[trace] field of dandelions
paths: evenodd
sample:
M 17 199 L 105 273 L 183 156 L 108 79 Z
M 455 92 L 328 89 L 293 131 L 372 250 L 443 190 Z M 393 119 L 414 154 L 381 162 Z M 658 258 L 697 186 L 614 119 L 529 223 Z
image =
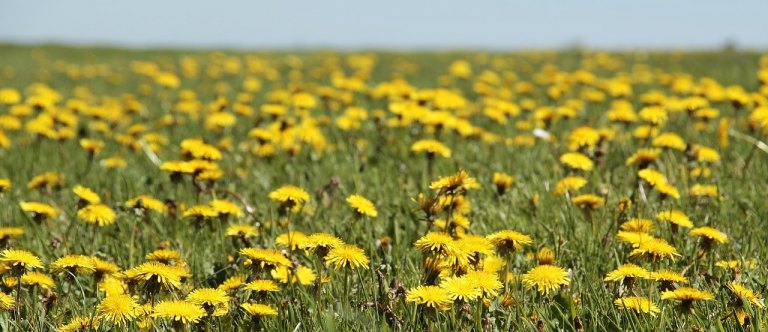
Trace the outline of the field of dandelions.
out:
M 581 51 L 510 53 L 270 53 L 143 51 L 0 45 L 0 331 L 729 331 L 768 329 L 764 302 L 768 230 L 768 54 L 729 51 L 702 53 L 606 53 Z

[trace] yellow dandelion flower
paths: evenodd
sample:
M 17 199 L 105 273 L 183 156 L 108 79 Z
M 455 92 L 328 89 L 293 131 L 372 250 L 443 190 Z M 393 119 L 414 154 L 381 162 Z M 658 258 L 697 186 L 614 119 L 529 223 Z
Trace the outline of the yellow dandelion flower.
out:
M 719 243 L 728 243 L 728 238 L 726 234 L 714 228 L 706 226 L 694 228 L 689 232 L 690 235 L 700 237 L 709 241 L 715 241 Z
M 178 251 L 169 249 L 159 249 L 147 254 L 145 257 L 148 261 L 156 261 L 160 262 L 164 264 L 168 264 L 180 261 L 181 259 L 181 255 Z
M 92 317 L 74 317 L 66 324 L 58 327 L 57 331 L 62 332 L 74 332 L 87 331 L 98 330 L 99 326 L 99 320 L 95 319 Z
M 287 258 L 279 251 L 270 249 L 252 248 L 244 248 L 240 250 L 240 254 L 246 257 L 262 268 L 270 269 L 282 266 L 291 266 L 291 261 Z
M 472 284 L 480 290 L 484 298 L 494 298 L 498 296 L 501 290 L 503 290 L 504 286 L 500 280 L 497 273 L 493 272 L 483 271 L 472 271 L 468 273 L 463 277 L 469 279 Z
M 95 267 L 92 258 L 88 256 L 78 255 L 66 255 L 54 261 L 49 267 L 52 273 L 62 273 L 66 272 L 75 273 L 90 274 L 95 272 Z
M 608 273 L 604 279 L 605 282 L 612 281 L 620 281 L 627 278 L 636 278 L 647 279 L 650 275 L 649 271 L 637 265 L 633 264 L 623 264 L 616 269 Z
M 279 291 L 279 286 L 275 282 L 271 280 L 262 279 L 258 279 L 247 283 L 243 287 L 243 289 L 254 292 L 261 293 L 271 292 L 275 292 Z
M 628 158 L 625 163 L 626 166 L 636 165 L 640 165 L 640 168 L 644 168 L 651 163 L 655 161 L 661 155 L 662 150 L 657 148 L 641 148 Z
M 652 140 L 652 145 L 655 147 L 672 149 L 681 151 L 685 150 L 687 146 L 685 142 L 681 137 L 676 134 L 672 133 L 661 133 Z
M 374 218 L 377 217 L 378 213 L 374 204 L 369 200 L 362 196 L 358 195 L 349 195 L 346 200 L 349 205 L 355 210 L 357 214 L 372 217 Z
M 309 194 L 303 189 L 296 186 L 291 185 L 287 185 L 279 188 L 269 193 L 269 198 L 282 204 L 290 203 L 291 204 L 300 204 L 309 200 Z
M 216 199 L 210 202 L 211 208 L 219 215 L 231 215 L 237 217 L 242 217 L 244 214 L 241 208 L 235 204 L 229 201 Z
M 0 243 L 4 242 L 2 241 L 7 241 L 8 239 L 22 236 L 25 233 L 24 228 L 18 227 L 1 227 L 0 230 Z
M 192 291 L 187 296 L 186 301 L 201 306 L 210 316 L 223 316 L 228 312 L 230 298 L 224 290 L 211 288 L 201 288 Z
M 689 189 L 688 196 L 699 197 L 718 197 L 718 187 L 715 185 L 695 184 Z
M 634 257 L 639 256 L 646 256 L 656 260 L 656 259 L 667 258 L 674 260 L 678 256 L 682 256 L 677 252 L 676 248 L 664 240 L 660 239 L 654 239 L 649 241 L 645 241 L 638 244 L 637 248 L 633 249 L 630 253 L 630 256 Z
M 223 281 L 217 288 L 228 292 L 240 288 L 247 279 L 247 277 L 243 275 L 235 275 Z
M 663 221 L 666 221 L 672 224 L 687 228 L 693 228 L 693 223 L 689 218 L 684 212 L 677 210 L 667 210 L 659 212 L 656 216 L 656 218 Z
M 496 187 L 498 195 L 503 195 L 514 183 L 514 177 L 508 174 L 499 172 L 494 172 L 492 180 Z
M 464 276 L 459 277 L 448 277 L 440 282 L 440 287 L 447 291 L 450 297 L 454 301 L 462 301 L 466 302 L 478 299 L 483 295 L 483 291 L 473 283 L 473 280 Z
M 617 233 L 617 237 L 620 241 L 630 243 L 633 247 L 637 247 L 641 244 L 645 242 L 652 241 L 656 240 L 657 238 L 647 233 L 643 232 L 620 231 Z
M 13 297 L 10 295 L 0 292 L 0 311 L 7 311 L 13 309 L 15 305 L 15 301 Z
M 519 250 L 526 246 L 533 244 L 533 240 L 530 236 L 511 230 L 502 230 L 488 235 L 485 237 L 502 253 Z
M 12 185 L 12 183 L 10 179 L 4 178 L 0 178 L 0 192 L 8 192 L 10 189 Z
M 277 310 L 271 306 L 266 304 L 252 303 L 244 303 L 240 306 L 247 314 L 253 317 L 266 317 L 277 316 L 278 314 Z
M 27 271 L 21 278 L 20 280 L 23 285 L 34 286 L 39 287 L 43 289 L 52 289 L 56 287 L 54 280 L 49 276 L 43 273 L 32 271 Z
M 707 300 L 711 300 L 715 297 L 712 294 L 706 291 L 688 287 L 682 287 L 676 289 L 662 292 L 661 297 L 662 300 L 672 300 L 676 301 L 687 302 Z
M 115 212 L 109 206 L 102 204 L 90 204 L 79 210 L 78 209 L 77 216 L 78 218 L 87 223 L 92 224 L 99 226 L 105 226 L 110 225 L 115 223 L 117 216 Z
M 416 303 L 416 304 L 427 308 L 431 308 L 442 311 L 448 310 L 453 301 L 452 301 L 450 293 L 446 290 L 437 286 L 420 286 L 408 290 L 406 297 L 406 301 Z
M 455 240 L 447 233 L 437 232 L 429 232 L 415 241 L 414 246 L 419 249 L 421 249 L 424 254 L 432 253 L 436 255 L 447 255 L 456 250 Z
M 569 176 L 558 181 L 554 188 L 554 193 L 558 195 L 562 195 L 568 192 L 573 192 L 578 190 L 586 185 L 588 181 L 585 178 L 577 176 Z
M 342 244 L 331 249 L 325 257 L 324 260 L 327 265 L 333 265 L 335 270 L 339 270 L 343 268 L 352 268 L 361 267 L 365 269 L 368 269 L 369 260 L 364 251 L 356 246 L 348 244 Z
M 260 232 L 255 226 L 247 224 L 235 224 L 227 227 L 225 232 L 225 236 L 247 238 L 259 236 Z
M 415 153 L 425 153 L 430 156 L 439 155 L 445 158 L 451 158 L 451 150 L 446 146 L 442 143 L 436 140 L 428 139 L 423 139 L 415 142 L 411 147 L 411 151 Z
M 587 156 L 581 153 L 575 152 L 569 152 L 560 156 L 560 162 L 565 165 L 573 169 L 587 171 L 591 171 L 594 166 L 594 162 Z
M 125 202 L 125 205 L 137 209 L 145 209 L 154 211 L 160 213 L 164 213 L 167 211 L 167 207 L 165 203 L 151 196 L 147 195 L 140 195 L 129 200 Z
M 572 203 L 582 209 L 586 208 L 593 209 L 599 208 L 605 204 L 605 198 L 592 194 L 584 194 L 573 197 L 571 200 Z
M 646 297 L 636 296 L 630 297 L 623 297 L 615 300 L 614 303 L 618 308 L 635 311 L 637 313 L 643 313 L 648 314 L 654 317 L 660 312 L 660 308 Z
M 535 288 L 541 293 L 546 295 L 550 292 L 558 289 L 562 286 L 568 286 L 570 283 L 569 273 L 564 269 L 560 267 L 552 265 L 540 265 L 535 267 L 522 276 L 522 282 L 528 289 Z
M 176 300 L 167 300 L 157 303 L 154 307 L 151 317 L 156 318 L 167 319 L 184 324 L 192 323 L 196 323 L 207 314 L 201 306 L 186 301 Z
M 652 220 L 648 219 L 640 218 L 633 218 L 625 222 L 620 225 L 620 229 L 627 232 L 631 232 L 650 233 L 655 231 L 655 226 Z
M 638 176 L 647 182 L 652 186 L 656 186 L 662 184 L 666 184 L 667 182 L 666 177 L 661 173 L 653 169 L 645 168 L 638 171 Z
M 29 251 L 12 249 L 5 249 L 0 256 L 0 262 L 2 262 L 7 266 L 13 269 L 16 268 L 22 271 L 37 268 L 43 268 L 43 264 L 41 260 L 36 256 Z
M 287 267 L 279 267 L 271 271 L 271 276 L 282 283 L 289 283 L 289 281 L 293 284 L 298 283 L 302 285 L 312 285 L 317 278 L 315 272 L 310 268 L 302 265 L 298 265 L 295 269 L 292 270 Z
M 686 284 L 688 283 L 688 279 L 681 273 L 669 270 L 659 270 L 650 273 L 649 279 L 659 282 L 675 283 Z
M 117 326 L 122 326 L 134 320 L 138 315 L 138 311 L 140 307 L 136 301 L 130 295 L 122 294 L 115 294 L 106 297 L 98 304 L 96 309 L 99 315 L 99 319 L 108 321 Z
M 217 217 L 219 214 L 215 209 L 209 206 L 205 205 L 194 205 L 184 210 L 183 217 L 187 218 L 208 219 Z
M 753 291 L 748 288 L 740 283 L 735 281 L 731 281 L 727 283 L 728 290 L 729 288 L 735 297 L 743 303 L 750 303 L 760 308 L 765 308 L 764 299 L 760 298 L 760 294 Z
M 144 284 L 150 288 L 159 286 L 171 289 L 178 289 L 181 285 L 181 279 L 187 274 L 183 270 L 157 262 L 152 261 L 144 263 L 121 273 L 126 278 L 135 282 L 139 282 Z
M 278 235 L 275 239 L 275 245 L 282 247 L 289 248 L 290 250 L 294 250 L 302 248 L 306 245 L 307 241 L 309 238 L 305 233 L 298 231 L 291 231 Z
M 454 175 L 443 177 L 431 183 L 429 188 L 433 190 L 438 190 L 438 193 L 442 195 L 462 195 L 470 190 L 480 188 L 479 183 L 464 170 L 460 170 Z
M 58 210 L 50 205 L 38 202 L 28 201 L 30 202 L 24 202 L 18 203 L 23 211 L 33 213 L 36 219 L 40 218 L 42 219 L 51 218 L 56 218 L 58 215 Z
M 95 192 L 88 188 L 80 185 L 78 185 L 73 188 L 73 192 L 78 196 L 80 200 L 84 201 L 87 204 L 97 204 L 101 203 L 101 199 Z
M 102 151 L 105 145 L 104 142 L 96 139 L 92 139 L 84 138 L 79 141 L 80 145 L 83 149 L 92 154 L 97 154 Z

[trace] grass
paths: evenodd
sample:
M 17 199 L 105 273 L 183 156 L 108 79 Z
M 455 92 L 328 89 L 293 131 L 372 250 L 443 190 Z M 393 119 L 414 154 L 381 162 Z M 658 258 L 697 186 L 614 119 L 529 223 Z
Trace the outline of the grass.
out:
M 94 255 L 126 270 L 146 262 L 145 255 L 161 247 L 177 251 L 190 274 L 176 290 L 160 292 L 156 300 L 183 299 L 195 288 L 216 287 L 228 278 L 240 274 L 269 277 L 269 272 L 251 272 L 238 252 L 246 243 L 224 235 L 228 224 L 243 223 L 258 227 L 262 235 L 248 240 L 248 246 L 275 248 L 275 237 L 290 230 L 306 233 L 327 232 L 363 249 L 371 262 L 364 268 L 333 270 L 305 251 L 281 249 L 296 263 L 312 268 L 318 279 L 310 285 L 280 283 L 281 290 L 256 299 L 277 309 L 278 316 L 252 320 L 238 305 L 253 300 L 241 290 L 233 292 L 227 315 L 202 319 L 196 324 L 180 324 L 139 314 L 121 328 L 133 330 L 150 323 L 149 330 L 247 330 L 254 327 L 270 331 L 399 330 L 684 330 L 723 331 L 768 328 L 764 310 L 754 305 L 744 305 L 750 323 L 742 326 L 729 317 L 739 305 L 725 285 L 738 272 L 738 281 L 765 294 L 766 182 L 768 156 L 743 137 L 765 140 L 758 130 L 750 130 L 747 118 L 767 98 L 757 79 L 761 55 L 749 52 L 597 53 L 578 51 L 514 53 L 374 53 L 375 66 L 365 71 L 350 67 L 351 54 L 328 52 L 231 52 L 99 49 L 2 45 L 0 88 L 14 88 L 28 98 L 31 84 L 44 83 L 64 97 L 53 107 L 21 117 L 22 128 L 4 130 L 11 143 L 0 152 L 0 175 L 13 184 L 0 198 L 4 206 L 1 227 L 23 227 L 24 235 L 6 242 L 6 247 L 31 251 L 47 265 L 68 254 Z M 508 228 L 530 236 L 535 242 L 509 256 L 510 283 L 485 305 L 480 301 L 453 304 L 447 312 L 405 301 L 405 292 L 425 283 L 424 258 L 412 244 L 432 229 L 415 200 L 419 193 L 434 195 L 429 183 L 463 169 L 482 186 L 468 192 L 470 225 L 467 233 L 485 235 Z M 610 123 L 605 115 L 613 99 L 601 83 L 573 84 L 563 98 L 549 98 L 543 74 L 568 76 L 579 68 L 605 79 L 636 73 L 628 100 L 639 112 L 643 93 L 658 90 L 668 97 L 688 98 L 691 93 L 672 90 L 665 77 L 689 78 L 693 87 L 702 87 L 700 79 L 708 76 L 725 87 L 736 86 L 763 96 L 739 110 L 728 100 L 707 102 L 720 113 L 703 131 L 694 128 L 694 119 L 685 112 L 671 112 L 661 131 L 678 133 L 686 142 L 715 148 L 721 157 L 708 178 L 693 178 L 689 171 L 698 164 L 683 151 L 665 150 L 653 165 L 682 193 L 680 199 L 662 198 L 645 183 L 646 201 L 638 191 L 637 167 L 624 165 L 627 157 L 651 141 L 631 137 L 636 124 L 623 127 Z M 0 330 L 47 331 L 65 325 L 77 317 L 88 317 L 105 331 L 116 327 L 95 309 L 105 296 L 91 274 L 54 274 L 44 269 L 57 283 L 51 291 L 32 286 L 14 287 L 5 271 L 2 291 L 19 299 L 16 307 L 0 313 Z M 420 117 L 411 126 L 386 126 L 395 116 L 387 99 L 333 87 L 333 71 L 362 77 L 368 89 L 398 77 L 420 90 L 442 87 L 457 90 L 467 105 L 450 110 L 449 120 L 458 116 L 501 138 L 497 143 L 464 136 L 448 128 L 437 130 Z M 606 274 L 629 261 L 651 270 L 663 268 L 686 273 L 690 286 L 712 292 L 714 300 L 694 303 L 693 312 L 682 313 L 676 302 L 661 300 L 657 283 L 640 279 L 632 292 L 648 297 L 662 309 L 655 317 L 616 308 L 619 285 L 602 281 Z M 265 159 L 250 152 L 257 140 L 247 137 L 250 129 L 273 127 L 283 121 L 302 123 L 301 112 L 289 107 L 285 116 L 268 117 L 259 108 L 280 98 L 273 91 L 321 93 L 328 86 L 334 98 L 306 112 L 326 141 L 324 146 L 300 142 L 294 155 L 277 147 L 275 155 Z M 654 218 L 659 211 L 673 208 L 684 211 L 696 226 L 711 226 L 727 234 L 730 242 L 715 246 L 702 256 L 701 240 L 659 221 L 654 235 L 670 242 L 682 256 L 654 261 L 629 257 L 632 248 L 614 237 L 624 218 Z M 224 175 L 213 184 L 202 186 L 188 175 L 176 182 L 153 162 L 139 142 L 118 139 L 138 123 L 167 139 L 154 152 L 162 162 L 182 159 L 180 141 L 196 137 L 216 146 L 223 139 L 232 140 L 218 164 Z M 541 106 L 561 107 L 570 99 L 584 102 L 574 117 L 560 117 L 545 129 L 555 137 L 527 146 L 504 141 L 519 135 L 530 137 L 535 112 L 524 110 L 501 124 L 482 114 L 489 98 L 478 93 L 478 82 L 486 82 L 495 94 L 514 89 L 517 82 L 533 82 L 534 92 L 504 97 L 521 106 L 527 98 Z M 616 129 L 614 139 L 586 152 L 597 163 L 593 171 L 573 171 L 558 161 L 568 149 L 567 138 L 579 126 Z M 546 247 L 554 251 L 556 265 L 568 270 L 571 283 L 547 295 L 525 287 L 519 278 L 538 264 L 525 256 Z M 225 111 L 231 112 L 247 76 L 257 77 L 263 86 L 250 94 L 253 115 L 237 115 L 237 123 L 217 131 L 204 124 L 218 93 L 228 100 Z M 108 107 L 110 100 L 124 100 L 130 93 L 142 106 L 113 119 L 107 132 L 94 131 L 95 118 L 86 112 L 65 112 L 67 101 L 77 95 L 90 106 Z M 92 189 L 118 214 L 115 224 L 101 227 L 78 220 L 78 199 L 70 189 L 78 184 Z M 199 223 L 180 215 L 184 209 L 216 198 L 232 200 L 246 212 L 242 218 L 216 218 Z M 25 124 L 45 112 L 75 114 L 76 124 L 57 123 L 55 128 L 72 127 L 75 137 L 57 140 L 29 133 Z M 305 189 L 311 197 L 299 212 L 283 214 L 267 194 L 288 183 Z M 163 88 L 152 78 L 131 71 L 135 61 L 152 62 L 182 78 L 179 88 Z M 453 151 L 450 158 L 435 157 L 430 175 L 427 157 L 409 151 L 415 140 L 435 137 Z M 144 193 L 165 201 L 179 213 L 141 213 L 123 203 Z M 18 207 L 21 201 L 41 201 L 59 210 L 59 217 L 39 223 Z M 369 115 L 356 130 L 342 131 L 335 123 L 349 106 L 363 107 Z M 27 182 L 48 170 L 63 174 L 65 184 L 58 190 L 28 189 Z M 174 112 L 179 90 L 193 90 L 202 106 L 197 117 Z M 344 198 L 357 193 L 374 202 L 379 216 L 357 218 Z M 589 184 L 567 196 L 551 193 L 556 183 L 567 175 L 582 175 Z M 567 198 L 590 192 L 606 199 L 606 204 L 587 214 Z M 468 60 L 474 72 L 470 79 L 449 79 L 449 65 L 458 58 Z M 498 195 L 491 179 L 494 172 L 513 174 L 515 182 L 505 195 Z M 720 146 L 714 129 L 722 118 L 733 119 L 729 146 Z M 687 195 L 694 183 L 716 184 L 719 197 L 700 198 Z M 85 136 L 102 140 L 106 147 L 92 159 L 77 141 Z M 717 260 L 757 261 L 757 267 L 734 270 L 715 267 Z M 604 101 L 586 102 L 579 92 L 592 87 L 607 94 Z M 128 166 L 111 170 L 99 163 L 109 156 L 121 156 Z M 198 74 L 185 76 L 182 59 L 193 59 L 199 66 Z M 138 287 L 130 292 L 140 304 L 154 301 Z M 622 215 L 617 202 L 626 196 L 633 199 L 632 209 Z M 500 84 L 482 76 L 483 71 L 499 74 Z M 164 126 L 159 120 L 169 114 L 178 124 Z M 2 105 L 0 114 L 11 114 L 12 106 Z M 641 74 L 651 75 L 651 80 L 641 83 Z

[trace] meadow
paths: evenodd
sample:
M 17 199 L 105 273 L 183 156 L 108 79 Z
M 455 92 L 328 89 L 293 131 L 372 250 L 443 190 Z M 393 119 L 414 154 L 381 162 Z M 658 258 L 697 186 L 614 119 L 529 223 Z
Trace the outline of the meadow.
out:
M 308 51 L 304 52 L 181 51 L 0 45 L 0 331 L 627 331 L 758 331 L 768 329 L 762 294 L 766 292 L 768 152 L 768 55 L 748 51 L 600 52 L 577 50 L 504 53 L 480 52 L 421 53 Z

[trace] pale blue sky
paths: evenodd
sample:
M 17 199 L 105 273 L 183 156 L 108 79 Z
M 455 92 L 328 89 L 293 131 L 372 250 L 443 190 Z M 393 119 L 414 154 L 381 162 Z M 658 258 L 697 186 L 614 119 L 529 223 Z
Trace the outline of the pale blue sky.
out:
M 266 48 L 306 48 L 317 47 L 351 49 L 371 48 L 422 49 L 512 49 L 568 47 L 577 44 L 593 48 L 719 48 L 729 39 L 740 47 L 768 49 L 768 0 L 725 1 L 705 0 L 676 1 L 672 0 L 620 1 L 577 0 L 569 1 L 538 0 L 522 1 L 390 0 L 384 1 L 299 0 L 249 1 L 244 0 L 202 1 L 137 0 L 131 1 L 87 0 L 0 0 L 0 42 L 102 44 L 137 47 Z

